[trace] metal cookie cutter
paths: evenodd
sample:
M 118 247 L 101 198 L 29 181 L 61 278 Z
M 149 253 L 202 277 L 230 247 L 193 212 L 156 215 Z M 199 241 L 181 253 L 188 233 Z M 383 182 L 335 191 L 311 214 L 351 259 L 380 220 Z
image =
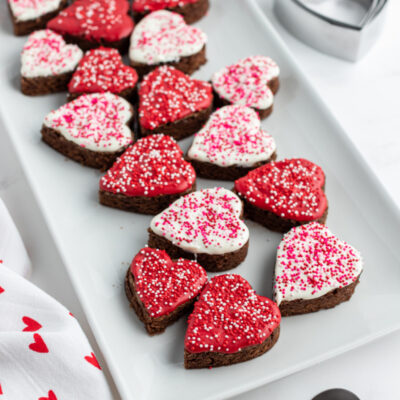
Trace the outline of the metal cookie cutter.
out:
M 365 55 L 377 39 L 383 27 L 387 6 L 389 0 L 346 0 L 346 2 L 335 0 L 274 0 L 274 12 L 279 20 L 289 32 L 307 44 L 322 52 L 350 61 L 356 61 Z M 335 2 L 337 6 L 341 3 L 343 12 L 343 3 L 348 7 L 352 5 L 365 10 L 364 14 L 356 22 L 348 21 L 348 18 L 330 17 L 329 12 L 335 8 Z

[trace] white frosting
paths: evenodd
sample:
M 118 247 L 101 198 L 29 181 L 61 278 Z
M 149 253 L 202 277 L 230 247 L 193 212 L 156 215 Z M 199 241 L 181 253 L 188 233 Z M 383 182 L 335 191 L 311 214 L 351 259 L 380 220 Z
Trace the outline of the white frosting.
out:
M 234 165 L 245 167 L 250 167 L 259 162 L 267 161 L 276 150 L 276 145 L 274 140 L 271 136 L 261 129 L 260 120 L 256 112 L 252 109 L 247 107 L 236 105 L 232 105 L 223 107 L 213 113 L 207 123 L 196 135 L 192 145 L 188 152 L 188 157 L 191 159 L 215 164 L 222 167 L 228 167 Z
M 181 15 L 164 10 L 151 13 L 140 21 L 135 28 L 131 36 L 131 40 L 129 56 L 131 61 L 152 65 L 168 62 L 178 61 L 183 57 L 190 56 L 201 51 L 207 40 L 206 34 L 199 29 L 187 25 Z
M 275 287 L 274 291 L 275 299 L 278 305 L 283 301 L 291 301 L 299 299 L 309 300 L 320 297 L 335 289 L 347 286 L 354 282 L 362 272 L 363 264 L 361 254 L 347 243 L 338 239 L 328 228 L 321 224 L 315 222 L 293 228 L 286 234 L 278 247 L 275 271 Z
M 78 46 L 71 44 L 66 44 L 62 36 L 50 30 L 46 29 L 33 32 L 29 37 L 25 45 L 21 54 L 21 75 L 26 78 L 45 77 L 53 76 L 74 71 L 83 55 L 82 51 Z
M 232 103 L 264 110 L 272 106 L 274 99 L 274 95 L 268 86 L 268 82 L 279 76 L 280 71 L 278 66 L 271 58 L 262 56 L 253 56 L 241 60 L 237 63 L 226 67 L 215 73 L 212 78 L 212 83 L 214 88 L 220 97 L 227 100 Z
M 33 20 L 56 10 L 60 7 L 61 0 L 8 0 L 13 15 L 17 21 L 24 21 Z
M 89 150 L 100 152 L 115 152 L 121 150 L 132 142 L 132 134 L 127 124 L 131 119 L 133 114 L 131 105 L 124 99 L 116 95 L 107 92 L 80 96 L 75 100 L 64 105 L 48 114 L 45 118 L 44 125 L 57 131 L 68 140 Z
M 240 218 L 242 211 L 242 202 L 234 193 L 226 189 L 217 187 L 193 192 L 177 200 L 165 210 L 153 218 L 150 225 L 153 232 L 158 235 L 164 237 L 175 245 L 186 251 L 193 253 L 223 254 L 235 251 L 243 247 L 249 239 L 249 232 L 247 227 Z

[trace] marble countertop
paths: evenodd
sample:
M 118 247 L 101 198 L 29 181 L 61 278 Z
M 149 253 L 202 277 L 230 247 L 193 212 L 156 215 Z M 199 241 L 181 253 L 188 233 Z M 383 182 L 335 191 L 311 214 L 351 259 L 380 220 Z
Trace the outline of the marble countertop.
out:
M 400 25 L 397 20 L 400 13 L 400 1 L 391 1 L 385 28 L 378 42 L 366 57 L 356 64 L 349 63 L 321 54 L 298 41 L 285 31 L 274 18 L 271 10 L 272 0 L 259 0 L 260 4 L 335 116 L 395 201 L 400 205 L 400 118 L 399 105 L 400 81 L 400 40 Z M 398 378 L 400 371 L 400 332 L 330 360 L 235 398 L 243 400 L 258 400 L 269 398 L 279 400 L 309 400 L 320 391 L 334 387 L 344 387 L 356 392 L 362 400 L 374 400 L 378 398 L 388 400 L 400 398 L 400 382 Z M 7 135 L 0 134 L 0 195 L 5 202 L 21 233 L 33 262 L 34 269 L 32 281 L 60 301 L 76 315 L 96 351 L 100 353 L 50 235 L 40 215 L 39 210 L 16 159 Z M 115 390 L 115 399 L 119 397 Z M 109 382 L 113 384 L 108 373 Z

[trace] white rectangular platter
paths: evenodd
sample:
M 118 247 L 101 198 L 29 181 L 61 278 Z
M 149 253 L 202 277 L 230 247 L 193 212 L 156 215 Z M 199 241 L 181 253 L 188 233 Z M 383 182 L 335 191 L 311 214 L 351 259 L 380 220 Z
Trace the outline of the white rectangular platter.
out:
M 208 35 L 208 63 L 194 76 L 208 80 L 214 71 L 243 57 L 256 54 L 269 55 L 278 62 L 282 70 L 281 89 L 276 98 L 275 111 L 262 125 L 276 138 L 279 158 L 301 156 L 318 163 L 326 171 L 329 205 L 328 226 L 341 237 L 360 249 L 365 259 L 365 272 L 352 300 L 334 309 L 313 314 L 282 319 L 280 339 L 274 348 L 263 356 L 246 363 L 223 368 L 187 371 L 183 367 L 183 342 L 186 321 L 180 321 L 159 336 L 149 337 L 129 306 L 123 292 L 124 275 L 132 258 L 146 243 L 150 217 L 106 208 L 98 204 L 97 195 L 100 173 L 67 160 L 41 142 L 39 134 L 43 116 L 65 102 L 65 94 L 28 98 L 19 92 L 19 54 L 25 39 L 13 37 L 5 2 L 0 3 L 0 110 L 5 132 L 10 136 L 54 238 L 98 342 L 105 356 L 123 399 L 147 400 L 172 399 L 208 400 L 226 398 L 282 377 L 400 328 L 400 219 L 399 212 L 314 91 L 254 0 L 213 0 L 209 14 L 198 24 Z M 282 237 L 248 221 L 251 236 L 248 258 L 234 272 L 244 275 L 260 295 L 270 296 L 276 247 Z M 199 180 L 199 187 L 222 185 L 230 189 L 233 183 Z M 180 143 L 186 151 L 190 138 Z

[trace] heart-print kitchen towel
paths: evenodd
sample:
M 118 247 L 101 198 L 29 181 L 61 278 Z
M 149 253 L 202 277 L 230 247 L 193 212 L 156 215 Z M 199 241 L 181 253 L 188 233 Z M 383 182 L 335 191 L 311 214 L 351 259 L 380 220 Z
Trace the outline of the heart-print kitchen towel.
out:
M 109 399 L 113 398 L 100 366 L 78 322 L 66 308 L 20 275 L 26 275 L 30 268 L 30 263 L 21 239 L 4 205 L 0 199 L 0 400 L 66 400 Z

